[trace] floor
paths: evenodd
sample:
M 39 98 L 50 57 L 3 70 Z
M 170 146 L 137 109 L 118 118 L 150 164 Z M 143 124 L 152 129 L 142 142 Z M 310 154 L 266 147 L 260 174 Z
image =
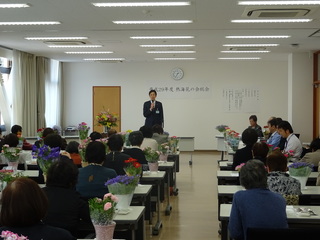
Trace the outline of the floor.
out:
M 217 161 L 221 158 L 220 153 L 216 152 L 205 152 L 194 152 L 192 156 L 192 165 L 189 165 L 190 153 L 181 153 L 180 158 L 180 171 L 177 175 L 177 186 L 179 191 L 177 196 L 171 196 L 170 202 L 172 206 L 172 210 L 170 216 L 165 216 L 165 212 L 166 200 L 161 206 L 161 218 L 163 226 L 158 236 L 152 236 L 152 226 L 147 225 L 146 238 L 148 240 L 193 240 L 197 239 L 206 240 L 213 240 L 220 239 L 218 232 L 219 227 L 217 201 L 217 182 L 216 173 L 218 164 Z M 154 218 L 153 222 L 156 222 Z

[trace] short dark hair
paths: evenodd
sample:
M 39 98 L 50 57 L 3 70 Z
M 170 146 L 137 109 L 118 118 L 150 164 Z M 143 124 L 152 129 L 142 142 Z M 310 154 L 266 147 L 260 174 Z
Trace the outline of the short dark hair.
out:
M 274 118 L 270 119 L 267 123 L 271 125 L 269 126 L 273 126 L 277 127 L 278 123 L 276 118 Z
M 278 129 L 283 129 L 284 131 L 289 130 L 290 133 L 293 133 L 293 129 L 291 125 L 288 121 L 283 121 L 278 124 Z
M 38 185 L 35 181 L 25 177 L 20 177 L 8 184 L 6 188 L 2 192 L 1 202 L 0 223 L 2 226 L 11 227 L 25 227 L 33 225 L 39 223 L 45 216 L 47 212 L 48 206 L 48 200 L 45 194 Z
M 78 174 L 78 169 L 75 165 L 71 160 L 63 159 L 60 160 L 55 162 L 49 167 L 47 174 L 47 177 L 46 186 L 51 187 L 57 187 L 73 189 L 75 186 L 77 182 Z
M 142 143 L 144 138 L 142 132 L 140 131 L 134 131 L 130 133 L 129 136 L 129 140 L 132 146 L 140 146 Z
M 276 126 L 277 128 L 279 124 L 283 121 L 282 118 L 278 117 L 279 118 L 276 118 L 277 123 Z
M 258 138 L 258 134 L 257 134 L 256 130 L 255 130 L 251 128 L 249 128 L 245 129 L 242 133 L 241 138 L 243 143 L 248 146 L 253 146 L 253 144 L 257 142 Z
M 266 162 L 269 169 L 269 171 L 282 171 L 280 172 L 286 171 L 287 167 L 287 159 L 284 155 L 280 150 L 274 150 L 268 155 L 267 160 Z
M 55 133 L 53 129 L 51 128 L 46 128 L 43 130 L 42 137 L 44 138 L 50 134 L 51 134 Z
M 256 115 L 252 115 L 249 117 L 249 121 L 250 119 L 253 120 L 255 122 L 257 122 L 257 116 Z
M 141 131 L 143 135 L 144 138 L 152 138 L 153 133 L 152 128 L 152 127 L 147 126 L 143 126 L 141 127 L 140 127 L 139 131 Z
M 19 139 L 17 135 L 13 133 L 11 133 L 7 135 L 4 138 L 4 144 L 10 145 L 8 146 L 10 147 L 17 147 L 19 143 Z
M 124 143 L 122 136 L 119 134 L 115 134 L 111 135 L 108 139 L 108 140 L 107 144 L 110 150 L 113 151 L 121 151 Z
M 94 141 L 98 139 L 101 139 L 102 137 L 101 133 L 95 131 L 93 132 L 88 136 L 90 137 L 92 141 Z
M 62 137 L 59 135 L 55 133 L 52 133 L 48 135 L 44 138 L 44 144 L 52 148 L 57 147 L 62 148 Z
M 66 151 L 69 153 L 79 153 L 79 149 L 78 148 L 80 144 L 76 141 L 71 141 L 67 144 L 66 149 Z
M 266 158 L 268 154 L 269 150 L 269 149 L 268 145 L 264 142 L 257 142 L 253 145 L 252 149 L 254 157 Z
M 11 129 L 11 133 L 17 134 L 18 132 L 22 132 L 22 127 L 19 125 L 13 125 Z
M 109 129 L 107 133 L 108 138 L 109 137 L 117 133 L 117 130 L 115 129 Z
M 155 93 L 156 97 L 157 95 L 157 94 L 156 90 L 150 90 L 149 93 L 149 97 L 152 92 Z
M 313 149 L 311 150 L 316 151 L 320 149 L 320 138 L 317 138 L 313 140 L 310 145 L 310 149 Z
M 163 127 L 161 125 L 157 124 L 156 124 L 152 126 L 152 129 L 153 133 L 163 134 L 164 132 Z
M 253 160 L 249 160 L 245 165 L 241 167 L 239 177 L 240 175 L 240 183 L 245 189 L 262 188 L 267 188 L 267 172 L 264 165 L 262 161 L 254 159 Z
M 104 161 L 106 156 L 106 151 L 105 146 L 102 142 L 96 141 L 94 141 L 89 143 L 86 149 L 85 157 L 88 162 L 91 163 L 95 163 L 100 164 Z

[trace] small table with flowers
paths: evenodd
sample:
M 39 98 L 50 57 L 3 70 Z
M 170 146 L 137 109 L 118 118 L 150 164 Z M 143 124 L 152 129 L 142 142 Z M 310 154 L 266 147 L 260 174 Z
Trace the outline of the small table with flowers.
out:
M 170 192 L 171 180 L 175 179 L 175 163 L 173 162 L 163 162 L 159 161 L 159 170 L 163 170 L 166 171 L 167 179 L 167 206 L 165 211 L 165 215 L 170 215 L 171 209 L 172 211 L 172 207 L 170 204 Z

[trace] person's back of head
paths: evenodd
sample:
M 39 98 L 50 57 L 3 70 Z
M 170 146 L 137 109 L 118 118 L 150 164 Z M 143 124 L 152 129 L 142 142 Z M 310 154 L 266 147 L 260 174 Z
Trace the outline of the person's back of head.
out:
M 51 187 L 71 188 L 70 189 L 74 188 L 77 182 L 78 174 L 78 169 L 73 163 L 73 162 L 66 160 L 61 160 L 54 162 L 49 168 L 47 173 L 47 177 L 46 186 Z
M 101 164 L 105 160 L 106 152 L 105 146 L 102 142 L 96 141 L 89 143 L 86 149 L 85 157 L 89 164 L 90 163 L 94 163 Z
M 44 144 L 52 148 L 57 147 L 59 147 L 61 150 L 62 144 L 62 139 L 60 135 L 54 133 L 52 134 L 47 135 L 45 139 L 44 140 Z
M 263 188 L 267 188 L 267 172 L 264 165 L 260 160 L 254 160 L 249 160 L 245 165 L 241 167 L 239 176 L 240 178 L 240 184 L 246 189 Z
M 288 121 L 281 121 L 278 125 L 278 129 L 284 129 L 282 130 L 287 131 L 288 129 L 289 133 L 293 133 L 293 129 L 291 125 Z
M 71 141 L 67 144 L 66 149 L 66 151 L 71 154 L 73 153 L 77 153 L 78 154 L 79 152 L 79 148 L 78 150 L 79 146 L 79 143 L 76 141 Z
M 50 134 L 53 134 L 54 132 L 55 131 L 51 128 L 46 128 L 43 130 L 42 137 L 44 138 Z
M 266 158 L 268 154 L 269 150 L 269 149 L 268 145 L 264 142 L 257 142 L 253 145 L 252 150 L 254 158 L 258 157 L 262 158 Z
M 276 171 L 284 172 L 287 171 L 287 159 L 284 155 L 280 150 L 275 150 L 269 154 L 266 161 L 268 169 L 269 172 Z
M 115 134 L 117 133 L 116 129 L 109 129 L 107 133 L 107 136 L 110 137 Z
M 153 133 L 163 134 L 164 132 L 163 127 L 161 125 L 157 124 L 156 124 L 152 126 L 152 129 Z
M 89 135 L 89 136 L 92 141 L 94 141 L 98 139 L 101 139 L 102 137 L 101 133 L 95 131 L 93 132 Z
M 277 119 L 276 117 L 276 122 L 277 122 L 276 126 L 278 129 L 278 125 L 283 121 L 282 118 L 278 117 Z
M 140 131 L 134 131 L 130 133 L 129 136 L 129 140 L 132 146 L 138 146 L 140 147 L 143 141 L 143 137 L 144 139 L 142 132 Z
M 11 134 L 6 135 L 4 139 L 4 144 L 10 145 L 8 146 L 10 147 L 17 147 L 19 143 L 19 139 L 17 135 L 13 133 L 9 133 Z
M 47 212 L 48 206 L 48 201 L 46 196 L 39 186 L 35 181 L 25 177 L 20 177 L 11 182 L 7 186 L 2 192 L 2 196 L 0 201 L 1 205 L 0 218 L 0 222 L 1 226 L 12 227 L 26 227 L 31 226 L 40 222 L 45 216 Z
M 118 134 L 113 134 L 115 135 L 111 135 L 108 140 L 107 144 L 110 150 L 113 151 L 121 151 L 123 147 L 124 142 L 122 136 Z
M 273 118 L 269 120 L 268 123 L 271 127 L 277 127 L 278 123 L 278 122 L 276 118 Z
M 143 135 L 144 138 L 152 138 L 153 132 L 151 127 L 147 126 L 144 126 L 140 127 L 139 131 L 141 131 Z
M 258 139 L 258 135 L 256 131 L 255 130 L 251 128 L 249 128 L 245 129 L 242 133 L 241 138 L 243 143 L 248 146 L 252 146 L 256 143 Z
M 316 151 L 320 149 L 320 138 L 317 138 L 313 140 L 310 145 L 310 149 L 313 151 Z
M 21 134 L 22 130 L 22 127 L 19 125 L 13 125 L 11 129 L 11 133 L 13 133 L 17 135 L 18 135 L 19 131 Z

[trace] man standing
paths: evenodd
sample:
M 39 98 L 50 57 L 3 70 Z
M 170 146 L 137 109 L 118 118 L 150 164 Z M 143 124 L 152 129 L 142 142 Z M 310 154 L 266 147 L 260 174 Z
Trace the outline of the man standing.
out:
M 292 150 L 293 152 L 292 161 L 295 162 L 300 159 L 300 156 L 302 152 L 302 145 L 300 141 L 294 133 L 292 127 L 290 123 L 286 121 L 282 121 L 278 126 L 278 131 L 281 136 L 286 139 L 285 145 L 284 148 L 284 152 L 288 153 L 288 152 Z
M 151 127 L 156 124 L 158 124 L 162 126 L 163 128 L 164 124 L 164 119 L 162 103 L 158 101 L 155 100 L 157 96 L 157 92 L 154 90 L 150 90 L 149 93 L 150 101 L 145 102 L 143 108 L 143 114 L 146 119 L 145 120 L 145 126 L 147 126 Z
M 276 118 L 273 118 L 268 121 L 268 127 L 271 135 L 270 136 L 267 141 L 267 144 L 272 145 L 272 149 L 276 148 L 279 145 L 281 137 L 279 133 L 277 131 L 277 122 Z

